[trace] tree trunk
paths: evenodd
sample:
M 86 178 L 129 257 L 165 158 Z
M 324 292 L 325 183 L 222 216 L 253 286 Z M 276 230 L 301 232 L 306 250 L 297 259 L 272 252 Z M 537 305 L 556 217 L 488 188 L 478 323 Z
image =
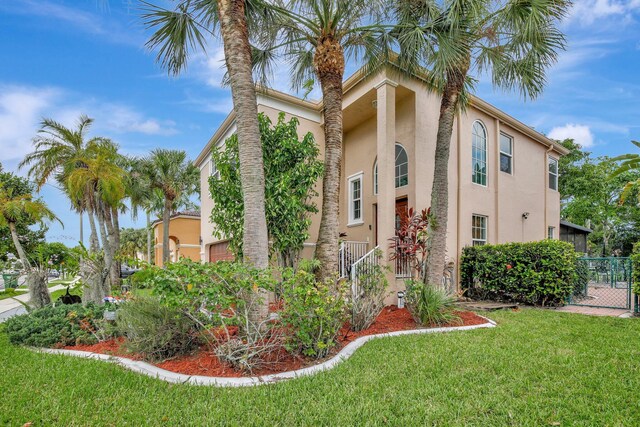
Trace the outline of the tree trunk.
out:
M 9 227 L 12 239 L 20 260 L 27 273 L 27 283 L 30 299 L 30 304 L 36 308 L 40 308 L 51 303 L 50 295 L 48 291 L 47 274 L 46 268 L 39 267 L 33 268 L 30 263 L 19 240 L 15 223 L 9 221 Z
M 261 269 L 267 268 L 269 261 L 268 235 L 265 210 L 264 177 L 263 157 L 258 118 L 257 103 L 252 71 L 251 49 L 245 15 L 245 0 L 217 0 L 226 64 L 229 77 L 236 120 L 239 151 L 239 165 L 244 207 L 243 244 L 243 262 Z
M 87 210 L 88 217 L 90 228 L 90 241 L 89 248 L 90 252 L 96 253 L 100 248 L 100 244 L 98 238 L 98 233 L 94 216 L 96 212 L 95 209 L 95 203 L 91 202 Z
M 164 268 L 170 261 L 169 231 L 170 219 L 172 203 L 170 199 L 165 197 L 165 201 L 163 211 L 163 253 L 162 257 L 163 263 Z
M 338 41 L 326 40 L 317 46 L 314 58 L 314 65 L 323 91 L 325 142 L 325 151 L 321 217 L 315 255 L 320 262 L 320 268 L 317 273 L 319 281 L 332 277 L 336 277 L 338 273 L 339 243 L 339 190 L 341 179 L 341 169 L 343 137 L 342 108 L 343 93 L 342 82 L 344 70 L 344 54 Z
M 121 286 L 121 281 L 120 277 L 121 267 L 120 260 L 118 259 L 120 248 L 120 232 L 118 215 L 119 215 L 117 208 L 113 207 L 111 209 L 111 219 L 113 238 L 113 242 L 111 250 L 112 252 L 112 262 L 110 270 L 110 276 L 111 286 L 119 290 Z
M 468 64 L 463 70 L 454 70 L 449 72 L 447 78 L 447 84 L 442 95 L 435 152 L 434 177 L 431 195 L 431 216 L 428 227 L 428 254 L 423 275 L 424 283 L 441 287 L 445 264 L 447 228 L 448 212 L 448 168 L 450 148 L 454 122 L 458 106 L 459 96 L 464 86 L 464 82 L 468 68 Z
M 148 211 L 146 212 L 147 228 L 147 263 L 151 263 L 152 252 L 151 248 L 152 242 L 151 229 L 151 225 L 150 212 Z

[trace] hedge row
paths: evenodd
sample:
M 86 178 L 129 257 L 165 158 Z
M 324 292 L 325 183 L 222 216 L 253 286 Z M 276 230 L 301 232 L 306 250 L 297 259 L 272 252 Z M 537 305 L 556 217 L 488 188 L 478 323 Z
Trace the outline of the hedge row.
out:
M 498 300 L 546 306 L 563 305 L 579 283 L 579 276 L 575 265 L 578 255 L 569 243 L 551 239 L 536 242 L 503 244 L 468 247 L 463 250 L 461 261 L 461 285 L 466 295 L 472 298 Z

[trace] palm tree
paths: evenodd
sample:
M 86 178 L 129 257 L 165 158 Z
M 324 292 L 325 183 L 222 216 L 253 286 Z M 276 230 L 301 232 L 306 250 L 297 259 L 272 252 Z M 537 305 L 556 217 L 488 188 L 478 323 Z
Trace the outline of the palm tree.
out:
M 141 167 L 151 189 L 157 189 L 163 196 L 162 218 L 163 224 L 163 265 L 167 265 L 169 261 L 169 226 L 170 216 L 179 202 L 199 192 L 200 170 L 186 158 L 186 152 L 177 150 L 156 149 L 152 151 L 150 156 L 142 160 Z
M 546 82 L 546 69 L 557 60 L 557 53 L 565 48 L 565 38 L 558 28 L 559 21 L 566 15 L 571 4 L 570 0 L 537 1 L 505 0 L 501 2 L 486 0 L 467 0 L 427 1 L 400 0 L 397 5 L 397 27 L 392 31 L 401 49 L 398 61 L 401 68 L 410 73 L 416 72 L 421 65 L 429 69 L 425 73 L 429 84 L 442 95 L 435 151 L 434 177 L 431 198 L 432 219 L 429 223 L 429 254 L 423 275 L 424 283 L 441 284 L 444 269 L 448 210 L 448 167 L 450 146 L 454 121 L 459 112 L 467 105 L 473 85 L 472 72 L 489 73 L 494 86 L 509 90 L 516 89 L 525 97 L 533 99 L 542 92 Z
M 14 194 L 13 189 L 5 189 L 4 186 L 0 186 L 0 226 L 8 226 L 11 234 L 12 240 L 19 258 L 23 266 L 27 272 L 27 283 L 30 295 L 30 303 L 37 308 L 43 307 L 51 302 L 50 296 L 48 291 L 46 269 L 38 268 L 32 266 L 21 244 L 17 230 L 17 225 L 22 222 L 39 222 L 43 224 L 47 221 L 59 220 L 55 215 L 45 204 L 41 199 L 33 199 L 32 194 Z
M 186 66 L 190 50 L 199 49 L 205 51 L 205 36 L 220 33 L 223 42 L 226 65 L 236 118 L 236 131 L 238 136 L 240 172 L 244 203 L 244 262 L 259 268 L 267 268 L 269 254 L 265 207 L 263 160 L 259 128 L 256 96 L 252 70 L 252 52 L 248 37 L 259 30 L 268 9 L 261 0 L 181 0 L 172 11 L 149 4 L 143 18 L 147 26 L 156 30 L 146 45 L 150 48 L 159 50 L 158 59 L 171 74 L 178 75 Z
M 70 129 L 52 119 L 43 119 L 38 135 L 34 139 L 35 151 L 27 155 L 19 167 L 30 166 L 29 173 L 39 189 L 50 179 L 54 178 L 65 191 L 75 209 L 80 213 L 87 213 L 91 230 L 90 241 L 90 252 L 97 255 L 102 248 L 104 259 L 104 265 L 90 268 L 88 263 L 83 264 L 81 271 L 90 289 L 86 296 L 87 301 L 101 302 L 103 297 L 109 294 L 109 287 L 106 280 L 110 272 L 119 271 L 118 264 L 114 261 L 118 248 L 119 237 L 118 212 L 121 201 L 120 190 L 124 174 L 117 164 L 121 161 L 117 145 L 107 138 L 97 137 L 86 140 L 87 132 L 94 121 L 83 114 L 79 119 L 76 129 Z M 118 277 L 112 273 L 112 285 L 117 285 Z M 107 271 L 102 270 L 106 265 Z
M 611 177 L 617 177 L 629 171 L 640 171 L 640 154 L 625 154 L 612 159 L 612 161 L 619 161 L 620 163 L 619 167 L 612 173 Z M 640 179 L 634 181 L 630 181 L 624 186 L 620 196 L 620 204 L 624 203 L 634 189 L 640 185 Z M 640 149 L 640 142 L 632 140 L 631 143 Z M 638 201 L 640 204 L 640 192 L 638 195 Z
M 370 72 L 389 59 L 389 42 L 385 25 L 379 23 L 383 2 L 375 0 L 283 0 L 273 2 L 271 6 L 277 15 L 261 40 L 268 52 L 283 49 L 285 57 L 293 64 L 292 81 L 294 88 L 300 88 L 315 80 L 319 81 L 322 90 L 325 140 L 325 151 L 321 219 L 315 255 L 322 265 L 317 272 L 321 280 L 335 275 L 338 270 L 339 246 L 339 191 L 342 156 L 343 132 L 342 118 L 343 82 L 345 62 L 351 58 L 362 59 Z M 269 54 L 255 56 L 261 69 L 266 69 L 265 62 L 271 58 Z

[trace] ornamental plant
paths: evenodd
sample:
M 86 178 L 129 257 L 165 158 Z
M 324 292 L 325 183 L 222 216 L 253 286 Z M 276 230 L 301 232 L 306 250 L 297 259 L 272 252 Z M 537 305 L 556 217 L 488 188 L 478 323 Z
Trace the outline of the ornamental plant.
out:
M 543 306 L 555 306 L 564 304 L 576 287 L 579 277 L 576 271 L 576 261 L 579 256 L 570 243 L 548 239 L 539 242 L 514 243 L 468 247 L 464 248 L 461 259 L 461 286 L 466 295 L 473 298 L 503 300 Z
M 337 334 L 348 318 L 347 287 L 345 282 L 328 279 L 323 282 L 317 282 L 315 276 L 311 272 L 300 269 L 296 272 L 288 268 L 283 275 L 283 296 L 284 308 L 280 314 L 281 321 L 288 334 L 286 345 L 288 351 L 318 358 L 325 357 L 337 343 Z
M 390 259 L 402 262 L 404 261 L 408 262 L 413 271 L 413 278 L 425 279 L 424 274 L 424 268 L 428 255 L 428 229 L 430 217 L 430 209 L 424 209 L 419 212 L 415 211 L 413 207 L 400 214 L 400 225 L 394 238 L 390 239 L 390 246 L 391 252 Z

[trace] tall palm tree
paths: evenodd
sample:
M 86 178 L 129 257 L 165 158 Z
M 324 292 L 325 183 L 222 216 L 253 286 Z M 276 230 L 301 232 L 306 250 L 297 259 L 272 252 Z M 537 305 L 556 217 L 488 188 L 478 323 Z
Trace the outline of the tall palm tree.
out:
M 473 86 L 473 73 L 490 75 L 494 86 L 509 90 L 517 89 L 524 97 L 534 99 L 542 92 L 546 82 L 546 71 L 557 59 L 557 53 L 565 48 L 565 37 L 557 26 L 572 4 L 569 0 L 524 1 L 520 0 L 427 0 L 418 2 L 411 0 L 400 0 L 397 4 L 397 26 L 393 33 L 401 48 L 398 62 L 405 71 L 414 72 L 421 66 L 427 67 L 426 75 L 431 86 L 441 94 L 441 102 L 435 153 L 434 177 L 431 198 L 431 210 L 433 218 L 429 223 L 429 254 L 422 279 L 428 284 L 441 284 L 445 261 L 448 208 L 448 163 L 454 121 L 459 112 L 466 106 Z
M 45 306 L 51 302 L 47 284 L 46 270 L 32 265 L 27 256 L 21 244 L 17 230 L 17 225 L 22 222 L 30 223 L 35 221 L 43 224 L 48 221 L 59 220 L 51 210 L 50 210 L 42 200 L 33 198 L 32 194 L 14 194 L 13 189 L 6 189 L 0 185 L 0 226 L 8 226 L 16 251 L 21 262 L 27 273 L 27 283 L 30 295 L 30 303 L 37 308 Z
M 322 90 L 325 142 L 325 151 L 321 219 L 315 255 L 321 264 L 318 274 L 321 280 L 334 275 L 338 270 L 339 246 L 339 192 L 342 156 L 343 132 L 342 115 L 344 64 L 348 59 L 362 60 L 371 71 L 389 59 L 389 40 L 385 25 L 379 23 L 384 3 L 377 0 L 281 0 L 270 3 L 276 17 L 260 40 L 265 46 L 267 51 L 282 49 L 285 57 L 293 64 L 292 81 L 294 88 L 300 88 L 312 81 L 318 81 Z M 261 69 L 266 69 L 264 63 L 272 58 L 266 55 L 254 55 Z
M 640 171 L 640 154 L 632 153 L 615 157 L 611 160 L 620 162 L 619 167 L 612 173 L 611 177 L 617 177 L 629 171 Z M 623 187 L 620 197 L 620 202 L 621 204 L 625 203 L 632 191 L 640 186 L 640 179 L 629 182 Z M 638 148 L 640 148 L 640 142 L 633 140 L 630 142 Z M 638 201 L 640 204 L 640 192 L 638 195 Z
M 169 261 L 169 228 L 170 216 L 177 203 L 199 192 L 200 170 L 187 159 L 186 152 L 177 150 L 157 149 L 152 151 L 150 156 L 142 160 L 142 169 L 151 189 L 156 189 L 162 193 L 164 201 L 162 210 L 163 230 L 163 265 L 167 265 Z
M 207 36 L 219 34 L 223 41 L 225 60 L 236 118 L 236 130 L 239 142 L 239 164 L 244 203 L 244 262 L 259 268 L 267 268 L 269 255 L 265 208 L 263 160 L 258 121 L 257 102 L 252 71 L 252 52 L 249 40 L 250 34 L 255 33 L 265 21 L 266 4 L 259 0 L 181 0 L 172 11 L 149 4 L 143 18 L 147 26 L 156 30 L 146 45 L 152 49 L 158 49 L 158 59 L 171 74 L 178 75 L 186 66 L 190 51 L 197 48 L 206 51 L 205 42 Z

